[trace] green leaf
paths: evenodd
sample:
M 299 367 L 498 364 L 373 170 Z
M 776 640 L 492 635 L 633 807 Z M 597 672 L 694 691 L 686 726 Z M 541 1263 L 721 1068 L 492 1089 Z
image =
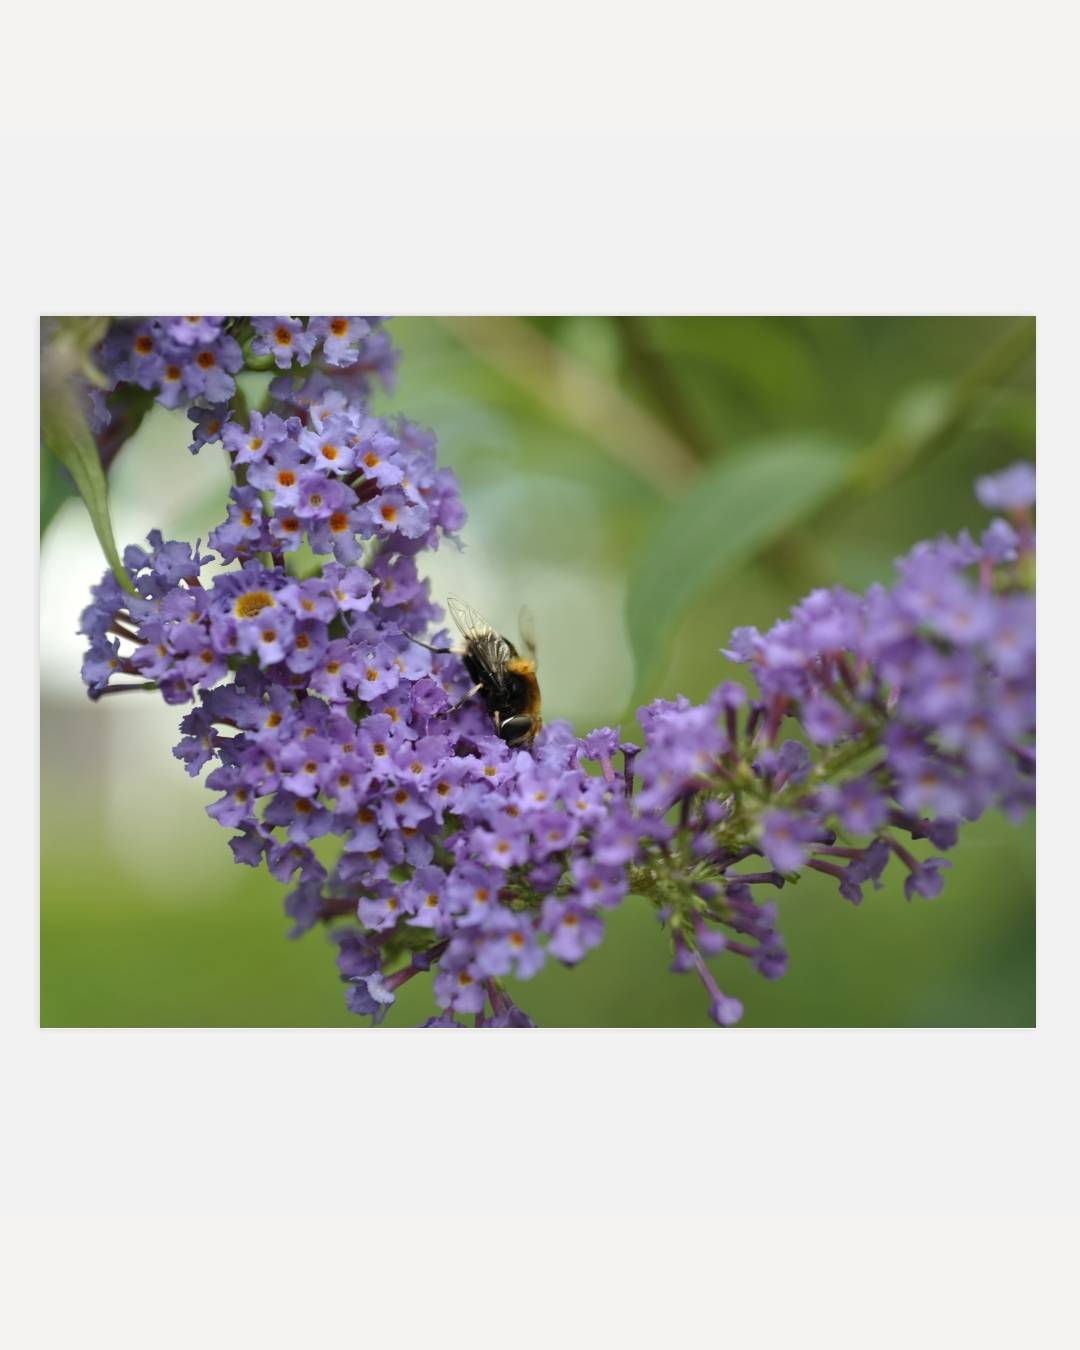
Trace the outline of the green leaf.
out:
M 67 321 L 58 321 L 42 350 L 41 371 L 41 437 L 43 445 L 67 470 L 86 506 L 104 554 L 120 584 L 133 595 L 135 590 L 121 561 L 114 537 L 110 517 L 105 473 L 79 397 L 79 378 L 93 378 L 88 355 L 97 338 L 97 331 L 87 320 Z
M 627 602 L 628 629 L 640 688 L 658 663 L 664 642 L 680 616 L 696 598 L 811 513 L 842 485 L 851 462 L 850 449 L 831 439 L 818 436 L 786 437 L 765 440 L 732 452 L 701 476 L 679 500 L 666 505 L 643 544 L 631 576 Z

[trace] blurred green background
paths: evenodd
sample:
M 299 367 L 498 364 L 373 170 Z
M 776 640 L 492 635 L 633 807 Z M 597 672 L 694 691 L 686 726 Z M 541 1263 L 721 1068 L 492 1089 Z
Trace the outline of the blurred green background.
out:
M 458 473 L 469 515 L 463 552 L 443 548 L 428 567 L 436 599 L 453 590 L 511 632 L 524 601 L 536 614 L 546 715 L 570 719 L 580 734 L 605 722 L 634 729 L 633 707 L 657 695 L 699 697 L 734 672 L 717 650 L 737 624 L 769 625 L 812 586 L 889 580 L 893 559 L 920 537 L 984 522 L 970 489 L 974 477 L 1035 453 L 1034 321 L 1009 318 L 397 318 L 389 327 L 403 355 L 397 389 L 376 403 L 436 429 L 442 460 Z M 41 1024 L 52 1026 L 351 1026 L 325 934 L 286 942 L 281 887 L 267 875 L 233 865 L 224 832 L 203 813 L 212 796 L 170 756 L 180 713 L 149 696 L 88 703 L 79 679 L 78 615 L 104 565 L 81 503 L 60 497 L 46 465 L 42 510 L 55 513 L 43 536 L 41 566 Z M 768 984 L 731 958 L 713 963 L 722 986 L 746 1003 L 745 1026 L 1033 1026 L 1035 1017 L 1034 822 L 1016 828 L 995 814 L 965 829 L 940 900 L 905 903 L 897 871 L 856 910 L 815 873 L 778 896 L 792 965 L 785 979 Z M 645 902 L 631 899 L 609 919 L 606 941 L 574 970 L 552 964 L 512 993 L 542 1026 L 706 1026 L 705 997 L 694 977 L 669 975 L 667 943 Z M 121 546 L 160 526 L 168 537 L 203 538 L 223 514 L 227 470 L 212 449 L 191 458 L 185 417 L 156 407 L 110 470 L 114 525 Z M 387 1024 L 413 1026 L 431 1013 L 428 976 L 404 986 Z

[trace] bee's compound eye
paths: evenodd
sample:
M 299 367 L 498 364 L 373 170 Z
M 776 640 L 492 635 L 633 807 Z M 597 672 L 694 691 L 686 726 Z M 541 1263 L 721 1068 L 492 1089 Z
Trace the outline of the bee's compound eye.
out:
M 531 736 L 534 725 L 534 718 L 526 713 L 505 720 L 500 723 L 498 730 L 499 736 L 512 748 L 521 744 Z

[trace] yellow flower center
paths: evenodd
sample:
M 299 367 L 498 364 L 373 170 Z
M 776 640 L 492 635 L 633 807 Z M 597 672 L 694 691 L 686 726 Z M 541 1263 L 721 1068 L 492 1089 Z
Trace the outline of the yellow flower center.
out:
M 275 606 L 276 602 L 268 591 L 262 590 L 255 590 L 242 593 L 234 603 L 234 613 L 237 618 L 245 620 L 254 618 L 264 609 Z

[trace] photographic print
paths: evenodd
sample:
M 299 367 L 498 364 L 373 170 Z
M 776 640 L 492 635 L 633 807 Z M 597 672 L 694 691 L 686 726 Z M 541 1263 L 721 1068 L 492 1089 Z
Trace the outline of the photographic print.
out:
M 364 1028 L 1033 1026 L 1035 1001 L 1035 320 L 1024 317 L 544 317 L 116 316 L 43 318 L 41 332 L 41 1025 L 63 1027 L 311 1026 Z

